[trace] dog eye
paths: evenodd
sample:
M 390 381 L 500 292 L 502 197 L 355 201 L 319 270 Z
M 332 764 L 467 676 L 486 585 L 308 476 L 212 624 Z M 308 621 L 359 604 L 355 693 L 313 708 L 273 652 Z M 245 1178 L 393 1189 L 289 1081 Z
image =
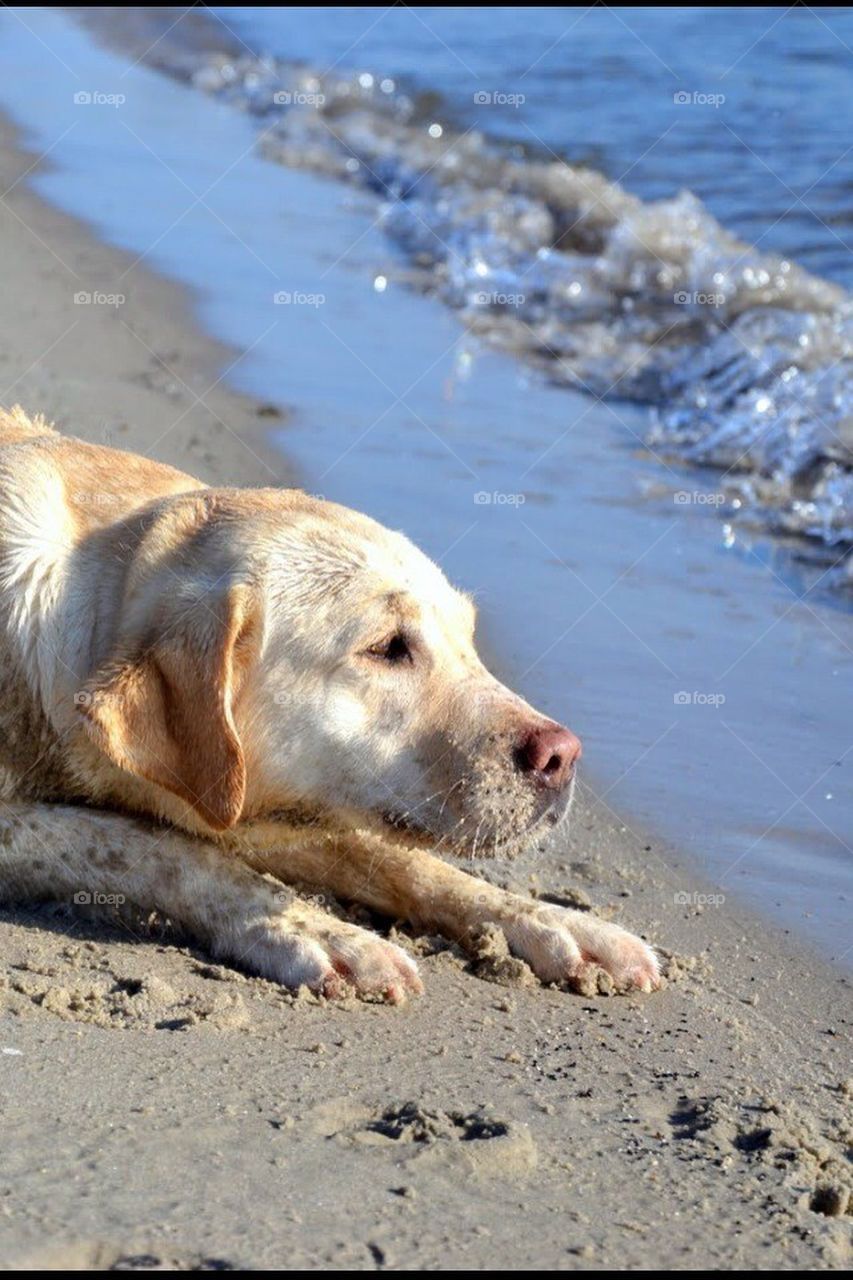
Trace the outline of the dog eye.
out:
M 406 662 L 412 662 L 413 656 L 409 642 L 403 634 L 398 632 L 366 650 L 369 655 L 395 665 Z

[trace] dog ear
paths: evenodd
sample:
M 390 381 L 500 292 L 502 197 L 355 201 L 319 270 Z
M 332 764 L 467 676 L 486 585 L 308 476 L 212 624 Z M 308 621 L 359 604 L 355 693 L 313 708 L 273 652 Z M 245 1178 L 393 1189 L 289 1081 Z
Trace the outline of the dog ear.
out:
M 254 649 L 254 613 L 247 589 L 233 586 L 216 596 L 206 596 L 190 604 L 172 604 L 169 621 L 162 621 L 158 633 L 133 654 L 118 653 L 76 697 L 90 737 L 116 765 L 181 797 L 216 831 L 226 830 L 239 820 L 245 800 L 246 776 L 244 756 L 231 708 Z

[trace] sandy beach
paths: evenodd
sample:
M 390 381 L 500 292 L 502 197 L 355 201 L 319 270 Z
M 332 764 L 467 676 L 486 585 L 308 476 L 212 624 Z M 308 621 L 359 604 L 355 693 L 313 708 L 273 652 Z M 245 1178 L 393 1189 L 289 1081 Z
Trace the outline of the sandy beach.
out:
M 669 983 L 651 998 L 578 997 L 540 987 L 518 969 L 470 962 L 437 939 L 401 938 L 419 957 L 427 993 L 403 1009 L 294 999 L 271 984 L 214 964 L 159 922 L 105 919 L 67 905 L 3 913 L 0 928 L 3 1093 L 2 1256 L 5 1269 L 552 1269 L 831 1269 L 846 1266 L 849 1234 L 849 981 L 785 937 L 700 882 L 673 851 L 632 830 L 586 797 L 561 856 L 495 872 L 517 887 L 591 908 L 643 932 L 663 951 Z M 220 484 L 293 483 L 265 436 L 288 410 L 234 395 L 222 380 L 239 353 L 219 348 L 194 328 L 190 298 L 129 260 L 32 196 L 26 182 L 34 162 L 2 126 L 3 402 L 46 413 L 65 431 L 157 456 Z M 121 307 L 74 302 L 80 292 L 126 295 Z

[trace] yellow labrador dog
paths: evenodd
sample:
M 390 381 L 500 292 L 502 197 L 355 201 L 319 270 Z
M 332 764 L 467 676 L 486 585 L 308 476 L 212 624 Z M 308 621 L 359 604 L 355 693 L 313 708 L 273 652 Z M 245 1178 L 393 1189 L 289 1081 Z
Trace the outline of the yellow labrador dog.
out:
M 217 956 L 295 989 L 303 984 L 330 997 L 351 990 L 396 1001 L 422 989 L 415 964 L 402 949 L 285 889 L 287 883 L 314 887 L 463 941 L 487 922 L 503 931 L 509 947 L 545 981 L 579 983 L 598 965 L 623 989 L 651 990 L 660 983 L 654 952 L 639 938 L 590 914 L 543 905 L 491 886 L 435 856 L 511 851 L 565 818 L 581 746 L 573 734 L 533 709 L 489 674 L 475 653 L 473 606 L 412 543 L 359 514 L 297 491 L 216 489 L 149 459 L 67 438 L 17 408 L 0 414 L 0 888 L 4 900 L 114 896 L 174 919 Z

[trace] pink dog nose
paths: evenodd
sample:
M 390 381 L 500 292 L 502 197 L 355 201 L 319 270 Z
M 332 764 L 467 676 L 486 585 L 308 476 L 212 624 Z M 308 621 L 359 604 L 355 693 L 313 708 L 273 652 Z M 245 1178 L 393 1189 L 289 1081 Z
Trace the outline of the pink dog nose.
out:
M 516 765 L 525 773 L 533 775 L 541 784 L 550 789 L 561 790 L 570 779 L 575 764 L 581 756 L 582 749 L 580 740 L 567 728 L 552 723 L 530 730 L 523 738 L 515 753 Z

